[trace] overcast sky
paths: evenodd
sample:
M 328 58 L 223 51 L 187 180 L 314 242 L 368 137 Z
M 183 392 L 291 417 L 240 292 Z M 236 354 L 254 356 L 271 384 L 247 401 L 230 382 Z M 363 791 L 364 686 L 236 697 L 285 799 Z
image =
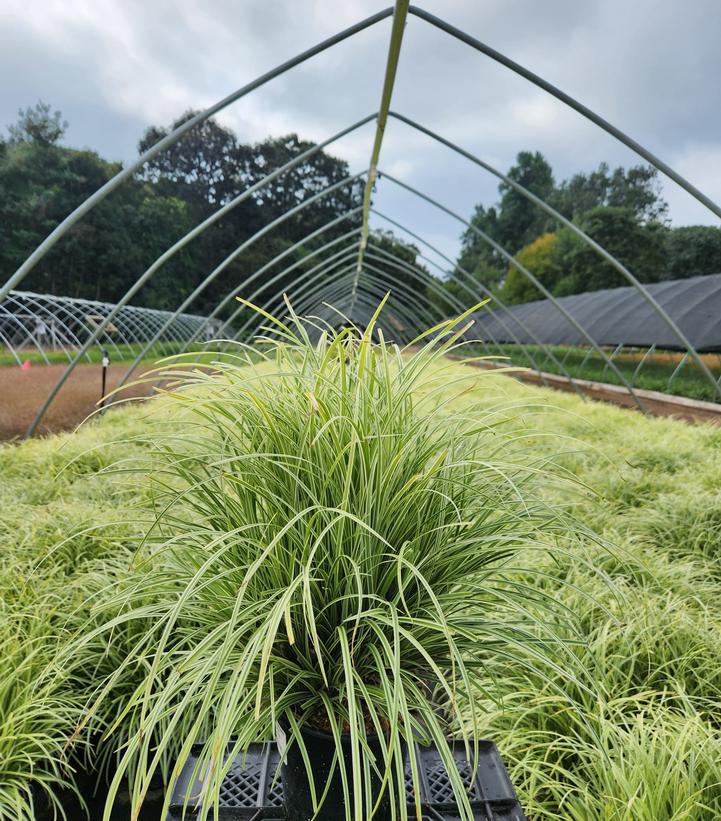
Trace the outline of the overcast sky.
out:
M 268 69 L 344 27 L 385 6 L 375 0 L 0 0 L 0 125 L 16 120 L 17 110 L 42 99 L 61 111 L 70 123 L 66 141 L 72 146 L 93 148 L 106 157 L 127 161 L 135 156 L 138 139 L 148 124 L 167 124 L 187 108 L 204 108 Z M 470 33 L 564 89 L 658 154 L 714 199 L 721 200 L 721 0 L 693 0 L 422 0 L 420 5 Z M 542 150 L 559 180 L 579 170 L 590 170 L 604 159 L 612 165 L 633 165 L 634 155 L 555 99 L 421 20 L 411 17 L 407 26 L 392 108 L 423 123 L 505 171 L 520 149 Z M 227 109 L 218 119 L 235 129 L 242 141 L 254 141 L 292 131 L 319 142 L 378 107 L 390 29 L 388 19 L 265 86 Z M 389 123 L 379 165 L 468 218 L 475 203 L 492 204 L 497 196 L 497 180 L 397 121 Z M 375 205 L 453 257 L 457 252 L 461 224 L 382 180 Z M 712 216 L 671 182 L 664 188 L 673 223 L 714 223 Z M 357 172 L 367 166 L 374 131 L 368 126 L 333 147 Z

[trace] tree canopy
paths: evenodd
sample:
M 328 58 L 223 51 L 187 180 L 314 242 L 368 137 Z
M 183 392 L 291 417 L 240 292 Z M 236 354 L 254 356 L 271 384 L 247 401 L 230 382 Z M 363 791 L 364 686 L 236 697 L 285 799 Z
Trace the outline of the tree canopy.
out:
M 190 227 L 190 210 L 182 200 L 162 193 L 139 180 L 133 180 L 119 189 L 112 198 L 103 201 L 84 219 L 72 227 L 67 235 L 29 275 L 23 283 L 23 288 L 40 292 L 96 299 L 116 300 L 144 268 L 146 259 L 163 252 L 168 240 L 177 238 Z M 18 126 L 10 129 L 11 137 L 0 159 L 0 274 L 9 276 L 62 219 L 119 170 L 120 164 L 106 161 L 93 151 L 68 148 L 58 144 L 63 133 L 58 112 L 51 114 L 48 107 L 41 104 L 30 113 L 22 112 Z M 192 257 L 181 253 L 160 275 L 145 297 L 156 299 L 163 291 L 186 287 L 192 271 Z M 47 123 L 40 122 L 39 115 L 47 115 Z
M 210 119 L 189 131 L 181 140 L 152 159 L 143 169 L 77 223 L 23 282 L 24 289 L 111 301 L 116 301 L 163 251 L 211 214 L 267 175 L 315 146 L 294 133 L 253 144 L 243 144 L 231 130 Z M 0 278 L 8 277 L 60 221 L 121 168 L 119 163 L 109 162 L 93 151 L 71 148 L 62 143 L 67 123 L 44 102 L 21 112 L 17 123 L 9 127 L 9 139 L 0 142 Z M 349 176 L 347 163 L 320 150 L 248 197 L 166 263 L 133 299 L 134 304 L 173 309 L 206 275 L 254 233 L 295 206 Z M 299 245 L 253 285 L 254 289 L 294 261 L 302 261 L 311 250 L 358 225 L 357 215 L 323 232 L 314 242 L 302 242 L 307 235 L 361 203 L 362 182 L 356 181 L 338 188 L 268 232 L 240 255 L 191 307 L 194 312 L 209 312 L 234 285 L 292 245 Z M 168 126 L 148 127 L 138 146 L 141 153 L 195 113 L 190 110 Z M 378 240 L 413 262 L 417 255 L 390 234 Z M 287 281 L 278 281 L 276 288 L 288 287 L 303 269 L 302 263 Z
M 605 162 L 589 173 L 578 173 L 556 185 L 551 164 L 539 152 L 521 151 L 506 176 L 552 206 L 626 266 L 643 283 L 721 272 L 721 229 L 711 226 L 672 227 L 668 222 L 668 205 L 662 198 L 657 169 L 642 165 L 611 170 Z M 539 207 L 512 185 L 504 181 L 498 187 L 500 199 L 494 206 L 477 205 L 470 219 L 471 227 L 462 234 L 456 272 L 466 271 L 509 303 L 526 302 L 544 297 L 527 276 L 495 250 L 489 240 L 499 244 L 556 296 L 615 287 L 628 284 L 622 274 L 569 228 Z M 444 287 L 452 291 L 457 288 L 449 280 Z
M 554 294 L 564 295 L 626 284 L 620 273 L 578 237 L 519 191 L 517 184 L 544 200 L 626 265 L 643 283 L 721 272 L 721 229 L 709 226 L 670 226 L 656 170 L 642 165 L 611 170 L 606 163 L 557 183 L 550 162 L 538 151 L 521 151 L 498 189 L 500 199 L 493 205 L 477 205 L 462 236 L 456 271 L 466 286 L 449 281 L 438 283 L 420 262 L 418 248 L 385 231 L 372 232 L 373 267 L 398 279 L 406 289 L 425 289 L 430 299 L 446 313 L 470 301 L 469 287 L 479 296 L 487 288 L 511 304 L 541 298 L 539 290 L 492 243 L 513 255 Z M 179 142 L 159 154 L 72 228 L 22 284 L 28 290 L 110 301 L 117 301 L 158 256 L 200 222 L 276 169 L 315 147 L 294 133 L 252 144 L 241 142 L 235 133 L 212 118 L 188 131 Z M 18 122 L 9 126 L 7 139 L 0 138 L 0 280 L 9 276 L 58 223 L 122 167 L 91 150 L 71 148 L 62 142 L 68 125 L 60 112 L 43 102 L 19 112 Z M 132 300 L 135 304 L 174 309 L 208 274 L 259 229 L 350 174 L 346 162 L 320 150 L 251 195 L 168 261 Z M 363 185 L 357 180 L 341 186 L 270 230 L 237 257 L 192 305 L 193 312 L 209 312 L 235 286 L 279 254 L 284 259 L 267 267 L 253 291 L 294 261 L 299 263 L 293 272 L 273 282 L 276 291 L 287 288 L 319 259 L 309 256 L 314 249 L 360 225 L 358 215 L 342 220 L 310 242 L 306 236 L 361 204 Z M 170 124 L 149 126 L 138 144 L 141 153 L 197 113 L 189 110 Z M 451 299 L 437 293 L 441 284 Z

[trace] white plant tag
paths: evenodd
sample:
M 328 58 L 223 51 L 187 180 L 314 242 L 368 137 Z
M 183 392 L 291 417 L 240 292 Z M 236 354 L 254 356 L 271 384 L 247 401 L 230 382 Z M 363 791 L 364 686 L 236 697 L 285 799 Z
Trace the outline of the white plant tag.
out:
M 285 733 L 280 724 L 276 720 L 274 727 L 275 738 L 280 756 L 282 761 L 284 759 L 285 755 L 287 741 Z

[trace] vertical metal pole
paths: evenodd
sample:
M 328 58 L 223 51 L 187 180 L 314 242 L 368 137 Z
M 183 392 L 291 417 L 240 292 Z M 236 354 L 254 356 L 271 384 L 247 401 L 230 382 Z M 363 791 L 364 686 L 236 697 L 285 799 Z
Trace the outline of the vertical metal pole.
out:
M 375 184 L 378 162 L 388 116 L 409 6 L 409 0 L 396 0 L 393 15 L 393 20 L 380 107 L 378 113 L 376 130 L 364 192 L 363 201 L 362 230 L 355 278 L 352 286 L 351 295 L 350 312 L 352 313 L 354 297 L 358 286 L 358 279 L 362 269 L 363 257 L 367 243 L 369 227 L 369 213 L 372 192 Z
M 102 381 L 100 405 L 102 409 L 105 405 L 107 378 L 107 373 L 110 360 L 108 354 L 107 349 L 102 349 Z

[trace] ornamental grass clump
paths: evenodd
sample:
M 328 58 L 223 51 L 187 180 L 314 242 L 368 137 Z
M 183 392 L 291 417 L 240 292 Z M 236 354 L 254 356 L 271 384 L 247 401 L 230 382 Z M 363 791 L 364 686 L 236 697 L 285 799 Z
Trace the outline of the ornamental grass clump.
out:
M 314 807 L 324 804 L 327 783 L 315 777 L 302 732 L 311 729 L 329 734 L 335 747 L 347 819 L 358 821 L 380 811 L 379 782 L 395 818 L 406 818 L 403 761 L 407 742 L 436 743 L 444 758 L 464 820 L 474 817 L 445 739 L 462 737 L 474 767 L 478 712 L 496 690 L 486 667 L 551 671 L 555 679 L 574 678 L 571 619 L 551 592 L 530 586 L 528 563 L 535 551 L 556 551 L 559 561 L 570 561 L 563 549 L 570 521 L 539 498 L 536 488 L 550 481 L 541 450 L 537 454 L 521 434 L 504 433 L 493 411 L 454 416 L 432 388 L 443 381 L 443 357 L 463 333 L 469 313 L 431 330 L 408 351 L 386 343 L 373 320 L 365 331 L 313 328 L 293 315 L 287 324 L 268 316 L 269 332 L 253 346 L 192 368 L 182 358 L 164 369 L 166 398 L 157 402 L 158 421 L 148 422 L 145 437 L 152 442 L 151 474 L 158 512 L 133 578 L 104 603 L 116 615 L 102 630 L 115 631 L 121 622 L 139 619 L 149 626 L 101 690 L 93 710 L 100 712 L 104 696 L 131 670 L 141 678 L 116 723 L 138 728 L 126 741 L 110 797 L 129 773 L 136 813 L 158 764 L 181 739 L 175 774 L 187 762 L 193 743 L 203 742 L 196 773 L 203 777 L 202 816 L 213 813 L 222 780 L 236 754 L 257 740 L 281 733 L 303 755 Z M 476 386 L 482 375 L 470 368 L 467 376 Z M 415 757 L 410 756 L 412 779 L 418 783 Z

